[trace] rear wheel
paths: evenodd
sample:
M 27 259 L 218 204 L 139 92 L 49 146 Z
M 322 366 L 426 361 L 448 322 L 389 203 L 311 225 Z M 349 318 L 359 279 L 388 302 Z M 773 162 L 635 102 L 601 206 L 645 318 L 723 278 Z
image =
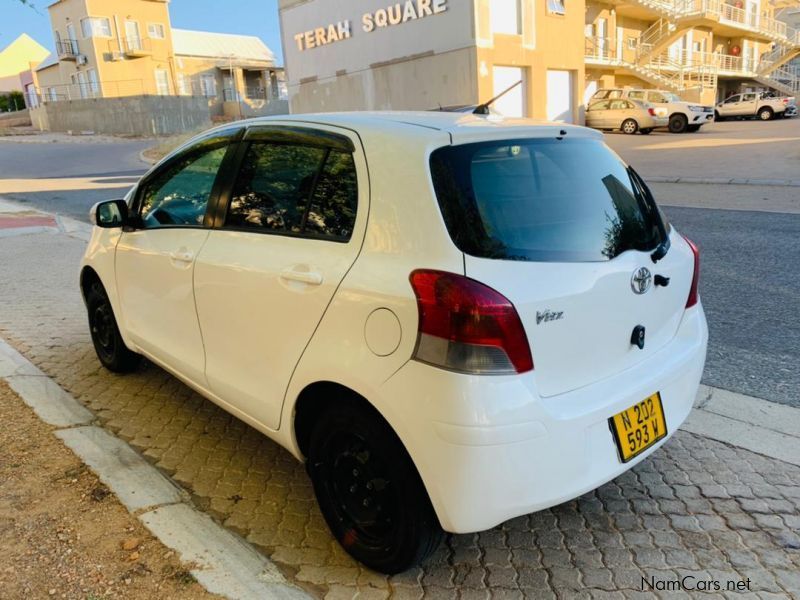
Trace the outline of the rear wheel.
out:
M 317 420 L 310 436 L 307 467 L 321 511 L 332 533 L 349 554 L 373 570 L 388 574 L 399 573 L 423 561 L 438 547 L 444 535 L 420 477 L 401 441 L 389 426 L 378 414 L 355 401 L 335 401 Z
M 670 117 L 668 126 L 670 132 L 675 133 L 682 133 L 686 131 L 688 126 L 688 120 L 686 116 L 682 114 L 675 114 Z
M 108 369 L 113 372 L 122 373 L 130 372 L 136 369 L 141 361 L 141 356 L 133 352 L 126 347 L 118 328 L 111 304 L 105 291 L 100 281 L 94 281 L 86 294 L 86 300 L 91 338 L 100 362 Z
M 633 119 L 626 119 L 621 126 L 621 130 L 623 133 L 631 135 L 636 133 L 639 128 L 638 123 Z
M 768 107 L 764 107 L 759 110 L 758 115 L 759 119 L 763 121 L 767 121 L 772 119 L 774 114 L 773 110 Z

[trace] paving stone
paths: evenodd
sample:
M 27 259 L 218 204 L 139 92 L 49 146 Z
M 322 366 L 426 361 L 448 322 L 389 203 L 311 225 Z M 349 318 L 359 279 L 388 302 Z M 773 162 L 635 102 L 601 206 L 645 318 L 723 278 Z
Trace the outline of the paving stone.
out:
M 332 538 L 318 510 L 305 469 L 285 451 L 151 364 L 122 378 L 100 369 L 86 330 L 84 308 L 73 279 L 83 246 L 73 238 L 31 236 L 0 240 L 0 303 L 0 335 L 94 414 L 95 423 L 132 442 L 146 457 L 183 486 L 195 500 L 281 565 L 290 580 L 328 598 L 591 598 L 654 597 L 641 590 L 644 575 L 716 572 L 735 579 L 752 578 L 754 594 L 761 598 L 800 597 L 800 468 L 679 430 L 661 449 L 627 473 L 572 502 L 512 520 L 486 533 L 450 536 L 426 565 L 389 578 L 369 571 L 354 562 Z M 723 596 L 703 593 L 703 600 Z M 676 592 L 662 597 L 687 597 Z

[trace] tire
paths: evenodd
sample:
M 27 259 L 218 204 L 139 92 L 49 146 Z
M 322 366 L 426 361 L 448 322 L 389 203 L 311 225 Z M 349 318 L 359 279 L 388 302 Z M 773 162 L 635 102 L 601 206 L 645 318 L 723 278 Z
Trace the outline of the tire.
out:
M 773 119 L 774 113 L 772 109 L 768 107 L 762 107 L 758 113 L 758 118 L 763 121 L 767 121 Z
M 620 129 L 624 134 L 632 135 L 636 133 L 639 129 L 638 123 L 633 119 L 627 119 L 622 122 Z
M 692 133 L 698 132 L 699 131 L 701 126 L 699 125 L 691 125 L 687 126 L 687 132 Z
M 640 129 L 640 133 L 643 135 L 649 135 L 654 130 L 651 128 L 642 128 L 644 129 Z
M 725 117 L 722 117 L 717 110 L 714 113 L 714 120 L 717 122 L 721 122 L 725 120 Z
M 391 428 L 378 414 L 354 401 L 333 399 L 331 406 L 317 419 L 310 436 L 307 467 L 321 511 L 332 533 L 347 553 L 371 569 L 386 574 L 402 572 L 423 561 L 437 549 L 444 535 L 419 474 L 400 440 Z
M 87 294 L 86 301 L 91 338 L 98 358 L 105 368 L 116 373 L 126 373 L 134 371 L 139 365 L 141 361 L 141 356 L 133 352 L 126 347 L 118 328 L 111 304 L 103 287 L 99 281 L 95 281 L 91 286 Z
M 686 116 L 682 114 L 675 114 L 670 117 L 668 126 L 670 133 L 682 133 L 686 131 L 688 126 L 688 120 Z

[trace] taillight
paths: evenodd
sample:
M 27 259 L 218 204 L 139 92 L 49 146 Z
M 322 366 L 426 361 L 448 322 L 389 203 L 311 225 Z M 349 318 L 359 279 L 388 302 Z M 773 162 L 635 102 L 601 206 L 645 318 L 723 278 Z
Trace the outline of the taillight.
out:
M 696 305 L 698 301 L 698 288 L 700 269 L 700 255 L 698 247 L 689 239 L 684 236 L 685 240 L 693 252 L 694 258 L 694 268 L 692 281 L 686 305 L 687 309 Z
M 649 108 L 648 111 L 649 114 L 654 117 L 656 116 L 656 112 L 654 108 Z
M 517 311 L 510 301 L 498 292 L 476 281 L 460 275 L 434 270 L 416 270 L 410 274 L 410 281 L 417 299 L 419 314 L 418 338 L 415 353 L 416 359 L 439 367 L 459 372 L 479 374 L 504 374 L 523 373 L 534 369 L 530 347 Z

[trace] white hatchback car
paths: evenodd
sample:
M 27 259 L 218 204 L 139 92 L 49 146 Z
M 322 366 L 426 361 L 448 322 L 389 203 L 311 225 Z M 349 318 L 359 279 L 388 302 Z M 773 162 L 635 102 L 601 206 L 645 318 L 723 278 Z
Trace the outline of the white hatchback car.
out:
M 155 166 L 123 200 L 101 203 L 93 209 L 94 232 L 82 264 L 80 283 L 98 356 L 111 371 L 130 371 L 143 355 L 304 460 L 326 521 L 346 551 L 375 570 L 393 574 L 422 560 L 435 549 L 444 532 L 473 532 L 572 499 L 623 473 L 655 451 L 683 423 L 693 404 L 706 356 L 707 328 L 698 291 L 698 249 L 666 222 L 641 178 L 604 145 L 601 134 L 582 127 L 452 113 L 351 113 L 259 119 L 223 126 L 196 138 Z

